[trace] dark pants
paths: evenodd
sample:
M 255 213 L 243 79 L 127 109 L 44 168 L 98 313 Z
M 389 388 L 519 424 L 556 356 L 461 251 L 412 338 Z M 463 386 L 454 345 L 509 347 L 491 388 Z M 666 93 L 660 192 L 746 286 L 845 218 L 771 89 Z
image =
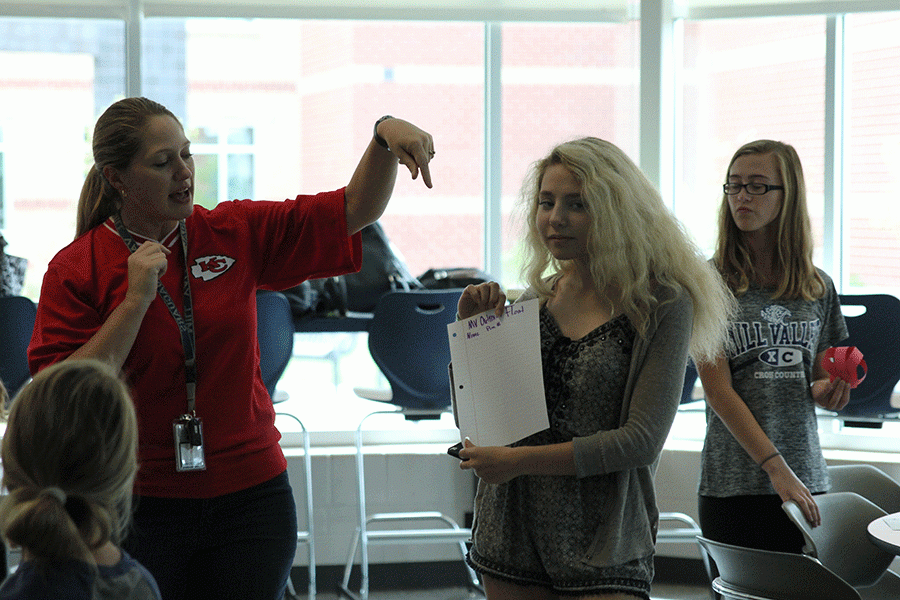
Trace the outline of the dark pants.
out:
M 159 585 L 163 600 L 238 598 L 242 599 L 282 600 L 297 544 L 297 521 L 295 505 L 287 471 L 271 480 L 243 491 L 210 499 L 173 499 L 142 496 L 134 498 L 136 509 L 132 527 L 123 545 L 126 551 L 149 570 Z
M 716 497 L 699 496 L 698 503 L 699 524 L 704 537 L 716 541 L 736 546 L 791 553 L 801 553 L 804 545 L 804 536 L 781 508 L 782 502 L 778 495 L 749 495 L 722 498 Z M 710 557 L 706 564 L 711 582 L 718 575 L 718 570 Z
M 800 553 L 804 544 L 803 534 L 789 519 L 781 507 L 782 501 L 778 495 L 758 495 L 727 497 L 723 498 L 700 496 L 698 502 L 699 523 L 703 536 L 715 541 L 738 546 L 781 552 Z

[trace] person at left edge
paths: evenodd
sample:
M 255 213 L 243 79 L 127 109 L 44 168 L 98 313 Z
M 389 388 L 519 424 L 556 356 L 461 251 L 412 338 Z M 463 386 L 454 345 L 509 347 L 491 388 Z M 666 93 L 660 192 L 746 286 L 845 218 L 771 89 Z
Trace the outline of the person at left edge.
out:
M 381 216 L 393 191 L 399 161 L 431 188 L 429 162 L 435 151 L 432 136 L 404 119 L 384 117 L 379 122 L 346 188 L 277 202 L 243 200 L 223 203 L 211 210 L 193 206 L 195 179 L 190 143 L 179 120 L 166 107 L 145 98 L 126 98 L 111 105 L 98 120 L 93 137 L 94 160 L 79 199 L 76 239 L 53 258 L 44 277 L 28 359 L 32 373 L 68 358 L 98 358 L 122 370 L 132 390 L 139 421 L 139 460 L 133 526 L 122 547 L 153 574 L 165 600 L 188 598 L 282 599 L 296 547 L 296 513 L 272 404 L 260 376 L 255 297 L 257 289 L 284 289 L 310 278 L 321 278 L 359 270 L 362 258 L 360 230 Z M 189 463 L 193 470 L 177 470 L 173 423 L 183 415 L 196 415 L 202 424 L 202 439 L 188 438 L 203 447 L 204 460 Z M 191 406 L 188 382 L 196 372 L 195 403 Z M 187 359 L 192 352 L 195 356 L 195 371 Z

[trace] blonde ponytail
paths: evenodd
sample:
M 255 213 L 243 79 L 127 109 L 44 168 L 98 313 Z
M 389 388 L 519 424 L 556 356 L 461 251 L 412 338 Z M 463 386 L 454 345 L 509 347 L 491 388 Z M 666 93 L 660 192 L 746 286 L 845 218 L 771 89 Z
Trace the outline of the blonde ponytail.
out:
M 103 222 L 113 214 L 118 211 L 120 207 L 118 194 L 106 180 L 94 164 L 87 175 L 79 197 L 76 227 L 76 238 Z

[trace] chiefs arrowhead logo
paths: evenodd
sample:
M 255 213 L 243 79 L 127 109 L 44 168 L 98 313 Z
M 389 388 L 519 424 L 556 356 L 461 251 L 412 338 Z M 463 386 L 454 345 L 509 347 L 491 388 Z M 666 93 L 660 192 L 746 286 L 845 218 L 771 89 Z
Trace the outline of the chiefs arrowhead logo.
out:
M 218 255 L 197 258 L 191 268 L 191 272 L 194 278 L 196 278 L 208 281 L 217 277 L 225 272 L 234 264 L 235 260 L 230 257 Z

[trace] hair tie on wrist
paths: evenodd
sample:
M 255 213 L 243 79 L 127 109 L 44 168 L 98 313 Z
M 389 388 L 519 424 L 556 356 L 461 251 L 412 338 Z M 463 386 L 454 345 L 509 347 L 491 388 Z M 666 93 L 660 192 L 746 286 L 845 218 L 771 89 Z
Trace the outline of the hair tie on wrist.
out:
M 757 465 L 761 467 L 768 461 L 782 454 L 778 451 L 776 451 L 776 452 L 770 455 L 765 458 Z
M 390 150 L 389 146 L 387 142 L 382 136 L 378 134 L 377 129 L 380 124 L 386 120 L 394 118 L 390 115 L 384 115 L 375 122 L 373 133 L 373 136 L 377 144 L 384 148 Z
M 65 505 L 67 498 L 67 494 L 60 488 L 56 486 L 44 488 L 39 494 L 39 496 L 47 496 L 55 498 L 63 505 Z

